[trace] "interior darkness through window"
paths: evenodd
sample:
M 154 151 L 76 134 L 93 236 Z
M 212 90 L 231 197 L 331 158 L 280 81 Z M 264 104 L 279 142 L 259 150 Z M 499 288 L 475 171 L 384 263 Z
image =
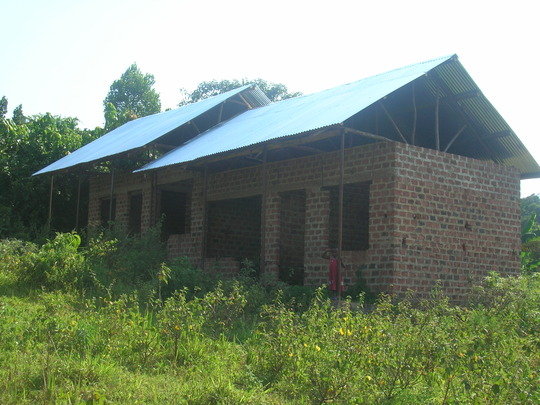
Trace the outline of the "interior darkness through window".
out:
M 128 230 L 130 234 L 141 234 L 141 226 L 142 204 L 142 196 L 141 192 L 136 194 L 131 194 L 129 197 L 129 211 L 128 226 Z
M 162 233 L 165 238 L 173 234 L 183 234 L 187 232 L 187 205 L 188 197 L 187 193 L 173 191 L 161 190 L 160 215 L 163 221 L 162 226 Z
M 110 217 L 110 201 L 112 200 L 108 199 L 110 198 L 100 199 L 100 217 L 101 225 L 103 226 L 107 226 L 109 222 L 109 221 L 113 221 L 115 220 L 116 210 L 116 198 L 113 198 L 112 203 L 112 214 Z
M 370 183 L 352 183 L 344 185 L 343 218 L 343 250 L 350 251 L 367 250 L 369 246 L 369 199 Z M 330 231 L 329 240 L 331 248 L 338 248 L 338 226 L 339 204 L 339 186 L 329 187 L 330 193 L 330 212 L 329 225 Z

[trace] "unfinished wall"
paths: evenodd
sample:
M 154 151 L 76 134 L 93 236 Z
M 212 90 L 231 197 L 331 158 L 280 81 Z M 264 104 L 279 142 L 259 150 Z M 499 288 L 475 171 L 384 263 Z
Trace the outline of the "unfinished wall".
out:
M 364 205 L 369 192 L 369 241 L 367 250 L 360 237 L 354 246 L 361 248 L 344 252 L 345 282 L 350 285 L 359 279 L 372 292 L 404 293 L 409 288 L 424 296 L 439 281 L 444 289 L 456 300 L 463 300 L 470 285 L 492 271 L 508 274 L 517 274 L 519 267 L 519 176 L 516 170 L 490 163 L 398 143 L 377 143 L 345 150 L 345 184 L 363 184 L 350 194 L 358 194 Z M 266 195 L 264 270 L 277 277 L 281 262 L 289 260 L 281 247 L 287 238 L 293 209 L 288 203 L 302 205 L 282 198 L 285 193 L 300 189 L 305 195 L 305 212 L 303 254 L 304 284 L 311 285 L 325 284 L 327 280 L 328 262 L 320 256 L 336 241 L 336 231 L 331 219 L 339 176 L 339 160 L 336 151 L 320 155 L 267 164 L 268 188 Z M 204 178 L 202 174 L 171 167 L 152 175 L 118 175 L 115 190 L 117 201 L 117 219 L 125 218 L 123 199 L 131 191 L 140 189 L 143 195 L 142 231 L 150 225 L 155 211 L 156 198 L 152 192 L 152 182 L 158 185 L 192 178 L 193 188 L 190 204 L 190 232 L 184 235 L 172 235 L 167 242 L 171 256 L 185 255 L 200 265 L 204 241 Z M 261 166 L 209 174 L 206 198 L 208 208 L 217 201 L 262 195 Z M 89 220 L 99 218 L 99 198 L 108 198 L 110 178 L 105 175 L 91 180 Z M 214 224 L 209 232 L 208 252 L 221 255 L 244 255 L 231 243 L 228 247 L 224 238 L 217 244 L 210 240 L 215 229 L 230 230 L 234 225 L 220 226 Z M 225 215 L 231 218 L 239 211 L 260 221 L 260 212 L 232 203 Z M 354 234 L 353 222 L 363 227 L 365 215 L 345 221 L 349 234 Z M 253 223 L 250 239 L 254 241 L 249 249 L 252 255 L 261 241 Z M 220 264 L 207 258 L 206 269 L 216 269 Z M 231 262 L 225 266 L 232 269 L 239 264 Z M 232 223 L 245 220 L 237 217 Z
M 519 173 L 515 169 L 436 151 L 400 145 L 396 145 L 396 156 L 397 174 L 394 193 L 396 202 L 394 217 L 395 256 L 394 275 L 395 292 L 402 292 L 412 289 L 426 295 L 437 282 L 456 301 L 464 300 L 471 284 L 477 283 L 491 271 L 496 271 L 504 275 L 519 274 L 520 232 Z
M 365 183 L 352 183 L 344 185 L 343 212 L 343 250 L 348 251 L 356 251 L 367 250 L 369 246 L 369 204 L 370 182 Z M 331 248 L 338 248 L 339 202 L 339 186 L 334 186 L 329 188 L 330 194 L 330 207 L 329 232 L 330 238 L 329 243 Z
M 206 257 L 210 258 L 231 257 L 239 259 L 247 258 L 253 261 L 258 261 L 260 255 L 261 237 L 261 200 L 259 196 L 235 199 L 208 202 L 207 217 L 208 225 Z
M 296 191 L 285 192 L 281 194 L 280 221 L 280 234 L 279 238 L 280 242 L 279 261 L 279 279 L 290 284 L 302 285 L 304 281 L 304 252 L 305 230 L 306 208 L 306 195 L 304 190 L 294 190 Z

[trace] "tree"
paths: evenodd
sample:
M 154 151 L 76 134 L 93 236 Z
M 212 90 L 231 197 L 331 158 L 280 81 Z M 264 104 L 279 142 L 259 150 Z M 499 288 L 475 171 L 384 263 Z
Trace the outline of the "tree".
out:
M 14 123 L 18 125 L 23 124 L 25 123 L 27 119 L 26 118 L 24 115 L 22 107 L 22 104 L 19 104 L 14 110 L 12 119 Z
M 195 102 L 239 87 L 248 84 L 255 84 L 268 96 L 270 100 L 274 102 L 301 95 L 301 92 L 289 92 L 287 88 L 284 84 L 268 82 L 259 78 L 254 80 L 245 79 L 237 80 L 239 79 L 215 81 L 215 80 L 201 82 L 191 93 L 182 88 L 181 92 L 184 99 L 179 104 L 179 106 Z
M 160 97 L 153 87 L 155 83 L 154 75 L 148 74 L 143 74 L 139 69 L 136 64 L 132 64 L 122 75 L 119 79 L 113 82 L 104 101 L 105 129 L 109 131 L 131 120 L 160 112 L 161 106 Z
M 521 225 L 522 247 L 521 257 L 522 263 L 522 269 L 526 272 L 531 272 L 538 271 L 540 267 L 540 195 L 533 194 L 525 198 L 522 198 L 520 202 L 521 208 Z
M 8 101 L 6 97 L 4 95 L 0 100 L 0 118 L 5 118 L 7 113 L 8 103 Z
M 78 119 L 58 117 L 47 113 L 25 118 L 25 122 L 21 123 L 11 119 L 0 119 L 0 237 L 13 236 L 26 238 L 35 237 L 47 220 L 50 176 L 30 176 L 36 171 L 64 156 L 95 138 L 99 131 L 95 130 L 79 130 L 77 126 Z M 65 174 L 61 176 L 55 176 L 55 192 L 53 208 L 53 227 L 57 230 L 71 230 L 74 224 L 78 180 L 75 175 Z
M 533 194 L 529 196 L 521 199 L 520 203 L 521 207 L 521 220 L 523 225 L 530 219 L 533 214 L 535 215 L 537 223 L 540 227 L 540 222 L 537 221 L 540 220 L 540 196 L 536 194 Z

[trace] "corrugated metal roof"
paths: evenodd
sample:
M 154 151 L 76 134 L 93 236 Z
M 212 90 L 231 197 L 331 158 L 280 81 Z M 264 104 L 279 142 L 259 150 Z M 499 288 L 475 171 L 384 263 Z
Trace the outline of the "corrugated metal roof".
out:
M 137 171 L 150 170 L 166 166 L 189 162 L 200 158 L 241 148 L 279 138 L 293 135 L 341 123 L 387 95 L 425 74 L 454 56 L 447 56 L 402 68 L 317 93 L 288 99 L 249 111 L 206 131 Z
M 270 103 L 268 99 L 257 87 L 252 91 L 246 91 L 252 85 L 246 85 L 236 89 L 172 110 L 144 117 L 128 122 L 68 155 L 38 171 L 34 175 L 58 171 L 81 164 L 95 161 L 143 147 L 182 125 L 187 123 L 219 104 L 244 91 L 254 107 Z
M 467 117 L 473 126 L 481 144 L 475 147 L 475 156 L 480 159 L 492 160 L 505 165 L 517 167 L 524 178 L 540 177 L 540 167 L 510 127 L 482 93 L 476 84 L 458 60 L 456 54 L 405 67 L 321 92 L 286 100 L 248 111 L 205 132 L 136 171 L 151 170 L 166 166 L 191 162 L 205 157 L 251 146 L 282 137 L 290 136 L 342 123 L 347 119 L 386 96 L 422 76 L 426 75 L 434 96 L 442 89 L 450 99 L 454 96 L 473 91 L 478 93 L 477 97 L 454 98 L 454 107 Z M 508 132 L 507 136 L 496 136 L 503 132 Z
M 461 99 L 457 98 L 454 103 L 456 108 L 469 118 L 477 133 L 479 140 L 484 145 L 478 145 L 477 156 L 486 160 L 491 159 L 500 164 L 517 167 L 520 171 L 523 178 L 540 177 L 540 168 L 538 164 L 511 128 L 490 102 L 482 93 L 471 77 L 455 56 L 451 62 L 440 66 L 434 70 L 437 80 L 428 76 L 431 91 L 434 95 L 441 90 L 441 85 L 438 81 L 442 82 L 443 91 L 451 92 L 445 96 L 454 96 L 464 93 L 476 91 L 478 95 L 474 97 Z M 507 136 L 496 136 L 502 133 L 507 133 Z

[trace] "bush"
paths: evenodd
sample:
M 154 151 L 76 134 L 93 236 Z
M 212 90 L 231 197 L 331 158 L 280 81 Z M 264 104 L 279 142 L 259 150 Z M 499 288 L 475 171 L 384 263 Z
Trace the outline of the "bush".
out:
M 84 257 L 78 250 L 82 239 L 76 233 L 57 233 L 54 239 L 47 240 L 40 248 L 36 249 L 34 244 L 21 244 L 9 254 L 10 260 L 9 266 L 15 271 L 19 282 L 25 284 L 35 287 L 45 286 L 49 288 L 54 288 L 73 287 L 78 286 L 84 272 Z
M 152 228 L 142 235 L 129 235 L 123 226 L 114 224 L 110 227 L 90 236 L 84 253 L 87 260 L 87 272 L 84 283 L 85 287 L 100 293 L 114 294 L 116 296 L 130 292 L 136 289 L 141 291 L 147 289 L 144 295 L 149 295 L 153 289 L 157 288 L 158 274 L 166 257 L 165 245 L 160 240 L 160 226 Z

